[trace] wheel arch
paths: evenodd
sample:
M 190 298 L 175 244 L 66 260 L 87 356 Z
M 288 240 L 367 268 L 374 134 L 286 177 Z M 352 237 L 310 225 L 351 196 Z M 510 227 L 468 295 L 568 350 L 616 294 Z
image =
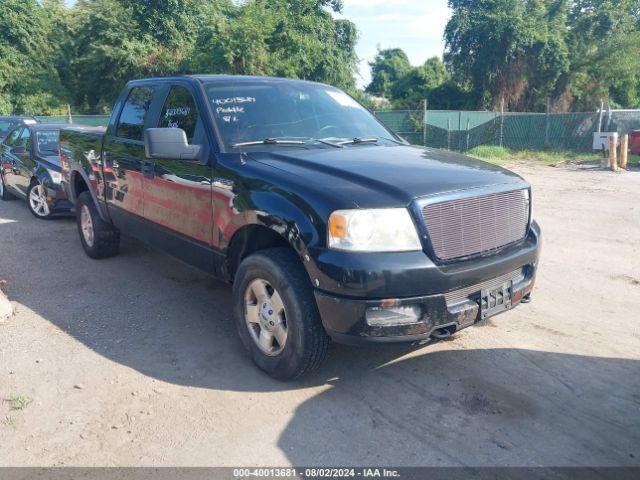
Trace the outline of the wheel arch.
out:
M 103 220 L 110 223 L 110 219 L 102 204 L 98 200 L 97 195 L 93 186 L 94 185 L 88 177 L 85 171 L 81 168 L 75 167 L 70 172 L 69 192 L 69 197 L 73 204 L 77 203 L 78 196 L 85 191 L 89 192 L 97 208 L 98 213 Z
M 225 269 L 225 275 L 229 281 L 233 281 L 236 271 L 242 260 L 253 253 L 270 248 L 286 248 L 295 252 L 311 279 L 315 274 L 316 269 L 308 249 L 310 245 L 314 245 L 319 237 L 314 225 L 309 216 L 303 215 L 301 210 L 289 205 L 286 210 L 282 209 L 270 208 L 271 213 L 267 214 L 265 210 L 254 211 L 237 217 L 250 218 L 251 220 L 235 229 L 225 249 L 226 256 Z

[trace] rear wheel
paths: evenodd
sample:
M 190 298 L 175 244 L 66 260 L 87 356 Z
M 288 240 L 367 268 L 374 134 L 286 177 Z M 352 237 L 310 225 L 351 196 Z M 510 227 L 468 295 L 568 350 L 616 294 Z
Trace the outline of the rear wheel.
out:
M 283 380 L 296 378 L 317 368 L 327 356 L 329 339 L 323 328 L 309 279 L 295 252 L 287 249 L 277 248 L 259 252 L 248 257 L 241 263 L 235 277 L 233 297 L 234 301 L 234 315 L 240 337 L 255 364 L 272 377 Z
M 98 213 L 97 208 L 89 192 L 85 191 L 78 196 L 76 208 L 77 208 L 77 224 L 81 242 L 86 254 L 90 257 L 96 259 L 101 259 L 117 255 L 119 251 L 119 245 L 120 241 L 119 232 L 116 228 L 103 220 Z
M 3 175 L 0 172 L 0 199 L 4 201 L 8 201 L 17 198 L 9 192 L 6 188 Z
M 46 187 L 37 181 L 33 181 L 29 187 L 27 194 L 27 202 L 29 210 L 36 218 L 43 219 L 47 219 L 51 217 L 51 210 L 48 203 L 47 196 L 47 191 Z

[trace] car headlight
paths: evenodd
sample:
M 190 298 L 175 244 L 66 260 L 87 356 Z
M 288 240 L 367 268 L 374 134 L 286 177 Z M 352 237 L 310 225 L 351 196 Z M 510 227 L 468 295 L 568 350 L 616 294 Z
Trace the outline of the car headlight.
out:
M 407 209 L 402 207 L 392 209 L 346 210 L 335 211 L 329 217 L 329 247 L 334 249 L 364 252 L 385 252 L 418 251 L 422 248 L 415 226 Z
M 62 177 L 61 173 L 54 171 L 49 170 L 49 174 L 53 182 L 57 184 L 61 183 L 62 179 Z

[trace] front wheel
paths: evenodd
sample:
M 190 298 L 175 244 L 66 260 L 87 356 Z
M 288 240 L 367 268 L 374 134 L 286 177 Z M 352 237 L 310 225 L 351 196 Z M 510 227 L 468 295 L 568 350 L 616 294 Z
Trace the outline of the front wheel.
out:
M 234 315 L 240 337 L 255 364 L 272 377 L 282 380 L 290 380 L 316 369 L 327 356 L 329 339 L 322 325 L 309 279 L 296 254 L 290 250 L 278 248 L 259 252 L 248 257 L 241 263 L 235 276 L 233 296 L 234 302 Z
M 78 196 L 76 208 L 77 208 L 77 224 L 81 242 L 86 254 L 90 257 L 96 259 L 101 259 L 117 255 L 119 251 L 119 245 L 120 241 L 119 232 L 116 228 L 103 220 L 98 213 L 97 208 L 90 193 L 86 190 Z
M 37 181 L 33 181 L 29 187 L 27 193 L 27 202 L 29 210 L 37 219 L 49 219 L 51 216 L 51 209 L 48 202 L 47 196 L 47 187 Z

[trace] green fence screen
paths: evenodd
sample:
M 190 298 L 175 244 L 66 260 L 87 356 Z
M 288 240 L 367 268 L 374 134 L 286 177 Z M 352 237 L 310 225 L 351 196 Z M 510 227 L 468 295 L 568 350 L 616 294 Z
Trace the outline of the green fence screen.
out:
M 453 150 L 465 151 L 480 145 L 499 145 L 515 150 L 537 150 L 546 149 L 588 151 L 592 149 L 593 133 L 599 131 L 629 133 L 634 130 L 640 130 L 640 110 L 615 110 L 608 112 L 564 113 L 557 114 L 533 113 L 506 113 L 502 115 L 496 112 L 478 111 L 389 111 L 375 112 L 379 119 L 397 133 L 411 143 Z

